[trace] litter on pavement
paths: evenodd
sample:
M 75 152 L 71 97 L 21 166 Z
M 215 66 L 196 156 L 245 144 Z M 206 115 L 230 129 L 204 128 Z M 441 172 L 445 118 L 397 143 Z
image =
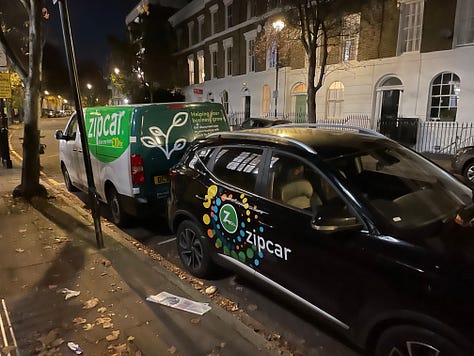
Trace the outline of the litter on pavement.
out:
M 186 298 L 181 297 L 171 294 L 167 292 L 161 292 L 161 293 L 147 297 L 146 300 L 152 302 L 160 304 L 185 311 L 200 315 L 202 315 L 212 309 L 207 303 L 193 301 Z

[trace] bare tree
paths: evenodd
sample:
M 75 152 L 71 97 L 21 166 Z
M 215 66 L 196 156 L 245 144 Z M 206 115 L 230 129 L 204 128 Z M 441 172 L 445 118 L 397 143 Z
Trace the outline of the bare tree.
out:
M 28 26 L 27 27 L 29 43 L 26 63 L 21 54 L 15 46 L 14 42 L 9 39 L 6 30 L 6 26 L 2 26 L 0 33 L 0 44 L 5 52 L 10 61 L 10 65 L 18 74 L 25 85 L 25 106 L 23 152 L 23 157 L 21 183 L 14 191 L 14 196 L 21 196 L 28 200 L 36 196 L 46 196 L 46 190 L 39 182 L 40 169 L 39 154 L 39 139 L 38 120 L 40 116 L 40 94 L 42 71 L 43 41 L 42 40 L 42 20 L 47 14 L 47 10 L 42 6 L 43 1 L 31 0 L 18 0 L 23 7 Z
M 279 17 L 283 16 L 285 20 L 285 28 L 279 35 L 276 47 L 280 57 L 286 57 L 291 56 L 297 42 L 302 46 L 306 55 L 308 69 L 307 74 L 307 114 L 309 122 L 316 122 L 316 94 L 323 85 L 327 71 L 329 52 L 331 48 L 341 47 L 341 36 L 347 35 L 348 30 L 352 35 L 359 30 L 358 26 L 349 29 L 345 28 L 342 20 L 343 16 L 355 10 L 359 11 L 364 3 L 381 1 L 383 0 L 282 0 L 281 5 L 281 12 L 268 19 L 264 27 L 265 31 L 257 43 L 257 53 L 269 53 L 275 45 L 275 34 L 270 23 Z M 277 65 L 283 60 L 279 59 Z

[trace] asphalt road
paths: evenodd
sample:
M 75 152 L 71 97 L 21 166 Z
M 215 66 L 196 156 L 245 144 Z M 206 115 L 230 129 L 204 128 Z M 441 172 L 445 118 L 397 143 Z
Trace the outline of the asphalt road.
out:
M 251 282 L 229 273 L 210 283 L 215 285 L 222 295 L 234 301 L 252 317 L 262 324 L 268 330 L 273 332 L 275 337 L 280 337 L 287 342 L 296 355 L 343 356 L 353 356 L 361 354 L 323 324 L 313 320 L 308 320 L 304 312 L 294 307 L 290 301 L 278 298 Z M 150 221 L 137 221 L 134 227 L 124 229 L 125 232 L 149 247 L 177 266 L 181 266 L 176 250 L 175 236 L 169 231 L 165 220 L 156 220 Z M 46 144 L 46 149 L 44 154 L 40 156 L 42 170 L 51 183 L 65 188 L 59 164 L 58 144 L 54 137 L 55 130 L 65 128 L 68 118 L 41 118 L 40 123 L 40 129 L 41 143 Z M 13 125 L 10 129 L 12 147 L 21 156 L 22 150 L 21 146 L 23 131 L 21 126 Z M 87 204 L 88 196 L 83 193 L 77 193 L 78 197 Z M 105 205 L 102 209 L 102 216 L 107 217 L 108 213 Z

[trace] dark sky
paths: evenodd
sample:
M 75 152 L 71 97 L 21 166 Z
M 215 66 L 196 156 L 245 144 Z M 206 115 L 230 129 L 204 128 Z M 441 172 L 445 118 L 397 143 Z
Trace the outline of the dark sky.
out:
M 68 4 L 77 61 L 94 61 L 101 67 L 105 67 L 109 52 L 109 47 L 107 41 L 108 35 L 114 35 L 121 38 L 126 38 L 126 32 L 125 17 L 132 10 L 134 6 L 138 4 L 138 0 L 68 0 Z M 48 41 L 64 50 L 60 18 L 58 5 L 52 5 L 52 1 L 50 0 L 47 6 L 50 13 L 50 22 L 48 32 Z

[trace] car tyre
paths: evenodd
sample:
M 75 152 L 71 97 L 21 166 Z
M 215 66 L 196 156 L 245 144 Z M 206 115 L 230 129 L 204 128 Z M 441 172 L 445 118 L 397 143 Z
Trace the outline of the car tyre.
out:
M 123 209 L 120 199 L 120 197 L 116 189 L 112 186 L 107 189 L 107 202 L 109 207 L 111 220 L 115 225 L 123 227 L 128 225 L 130 219 L 129 215 L 127 215 Z
M 474 184 L 474 161 L 469 161 L 471 162 L 468 162 L 464 169 L 463 173 L 469 182 Z
M 210 254 L 210 248 L 202 231 L 195 223 L 187 219 L 180 224 L 177 230 L 177 244 L 178 252 L 181 262 L 190 273 L 199 278 L 208 278 L 212 276 L 213 265 Z
M 402 325 L 389 328 L 381 335 L 377 343 L 375 351 L 375 356 L 462 356 L 466 355 L 455 344 L 445 337 L 430 330 L 421 327 L 408 325 Z
M 75 186 L 73 184 L 70 178 L 70 176 L 67 169 L 64 164 L 61 167 L 62 172 L 66 188 L 69 192 L 77 192 L 78 190 L 79 189 Z

